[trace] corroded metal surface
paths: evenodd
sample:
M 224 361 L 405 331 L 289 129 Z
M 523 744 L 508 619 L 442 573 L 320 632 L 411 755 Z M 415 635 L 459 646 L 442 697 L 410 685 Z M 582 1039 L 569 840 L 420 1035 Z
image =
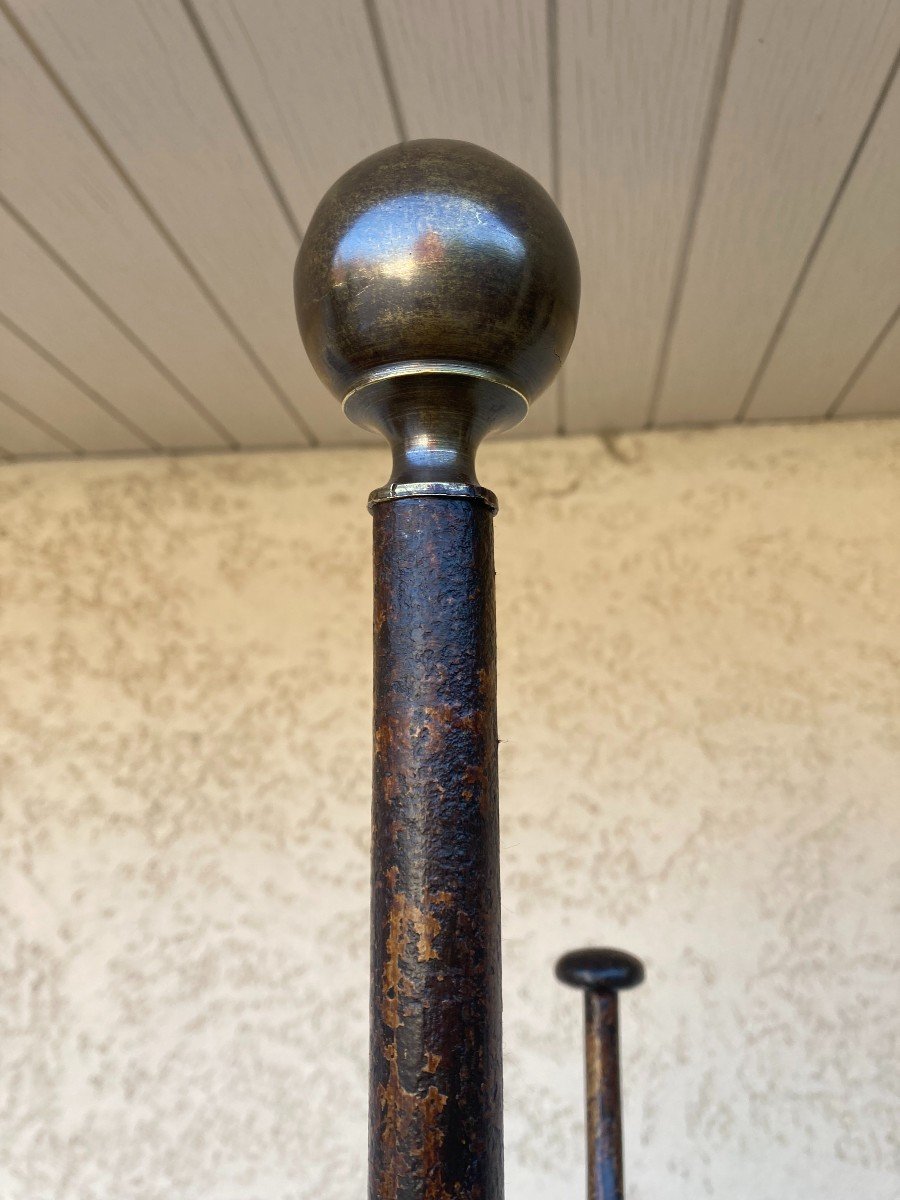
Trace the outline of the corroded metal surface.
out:
M 618 1015 L 618 995 L 611 991 L 585 993 L 586 1110 L 588 1149 L 588 1200 L 624 1200 L 624 1188 L 620 1088 Z
M 585 991 L 585 1043 L 588 1200 L 624 1200 L 624 1184 L 619 1047 L 619 991 L 638 986 L 644 980 L 644 967 L 640 960 L 624 951 L 608 948 L 589 948 L 568 953 L 557 963 L 556 974 L 560 981 Z
M 500 937 L 494 590 L 491 512 L 481 501 L 419 496 L 374 506 L 375 618 L 375 672 L 370 1139 L 370 1200 L 502 1200 L 502 1158 Z

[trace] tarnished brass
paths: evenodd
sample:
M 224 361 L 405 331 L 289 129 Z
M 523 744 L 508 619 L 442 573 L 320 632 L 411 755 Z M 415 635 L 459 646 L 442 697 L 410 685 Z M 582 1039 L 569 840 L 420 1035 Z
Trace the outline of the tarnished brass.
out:
M 575 333 L 580 285 L 577 258 L 571 236 L 551 197 L 527 173 L 484 149 L 461 141 L 427 140 L 393 146 L 356 165 L 331 188 L 316 210 L 298 256 L 295 274 L 295 298 L 302 339 L 319 376 L 341 401 L 351 421 L 385 435 L 394 454 L 391 480 L 372 500 L 416 494 L 478 494 L 473 456 L 484 436 L 516 425 L 560 368 Z

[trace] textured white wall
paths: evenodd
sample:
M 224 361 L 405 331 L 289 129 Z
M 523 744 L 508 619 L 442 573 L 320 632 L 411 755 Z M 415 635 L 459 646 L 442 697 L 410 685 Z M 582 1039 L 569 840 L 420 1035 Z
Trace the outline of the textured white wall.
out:
M 580 1002 L 551 978 L 555 955 L 582 942 L 617 943 L 646 958 L 649 982 L 624 1002 L 627 1155 L 633 1200 L 847 1200 L 895 1200 L 898 1184 L 896 1105 L 897 877 L 891 874 L 900 836 L 900 423 L 750 429 L 488 447 L 481 476 L 502 496 L 497 531 L 501 688 L 508 1196 L 521 1200 L 582 1196 Z M 364 1194 L 370 658 L 369 522 L 363 499 L 386 471 L 379 452 L 346 452 L 8 467 L 0 471 L 0 771 L 2 775 L 0 969 L 0 1192 L 4 1200 L 356 1200 Z

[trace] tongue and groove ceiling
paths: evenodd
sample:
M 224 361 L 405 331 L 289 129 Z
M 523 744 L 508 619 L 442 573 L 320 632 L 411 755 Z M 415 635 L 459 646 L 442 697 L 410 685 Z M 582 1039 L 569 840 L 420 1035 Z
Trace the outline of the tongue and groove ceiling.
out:
M 6 458 L 351 444 L 370 439 L 346 422 L 305 361 L 294 323 L 290 279 L 297 244 L 317 200 L 338 174 L 364 155 L 401 138 L 448 135 L 481 143 L 527 168 L 555 195 L 573 231 L 583 266 L 580 332 L 559 385 L 540 400 L 519 432 L 535 434 L 601 432 L 676 425 L 900 414 L 900 85 L 897 81 L 900 0 L 213 0 L 0 0 L 0 455 Z

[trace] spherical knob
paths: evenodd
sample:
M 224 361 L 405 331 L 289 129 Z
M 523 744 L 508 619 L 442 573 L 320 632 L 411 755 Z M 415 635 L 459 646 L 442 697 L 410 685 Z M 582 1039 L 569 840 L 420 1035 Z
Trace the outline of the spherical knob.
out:
M 577 257 L 569 231 L 549 194 L 529 175 L 497 155 L 463 141 L 423 140 L 392 146 L 359 163 L 338 180 L 321 201 L 309 225 L 295 267 L 295 296 L 299 325 L 306 349 L 321 379 L 341 399 L 371 380 L 416 371 L 471 373 L 515 389 L 530 402 L 555 376 L 574 337 L 580 287 Z
M 608 948 L 589 948 L 570 952 L 559 960 L 556 967 L 556 976 L 563 983 L 589 991 L 619 991 L 635 987 L 642 983 L 645 976 L 644 967 L 640 960 L 624 951 Z

